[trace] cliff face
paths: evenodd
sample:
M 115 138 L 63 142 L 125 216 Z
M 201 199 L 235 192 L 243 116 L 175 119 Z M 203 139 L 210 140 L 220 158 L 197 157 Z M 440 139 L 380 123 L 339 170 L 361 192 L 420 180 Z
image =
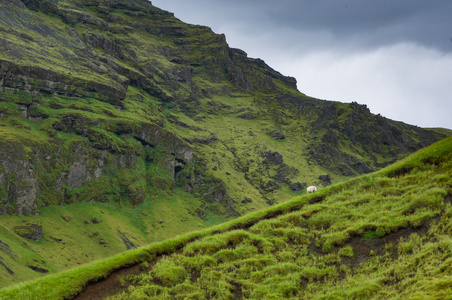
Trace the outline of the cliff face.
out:
M 21 214 L 39 214 L 39 208 L 50 205 L 65 205 L 82 201 L 94 201 L 118 203 L 122 200 L 133 205 L 142 204 L 150 192 L 148 185 L 143 179 L 160 182 L 162 191 L 174 185 L 176 171 L 195 161 L 191 149 L 171 134 L 152 124 L 143 124 L 133 132 L 126 130 L 119 130 L 120 134 L 128 133 L 128 144 L 117 142 L 102 132 L 85 132 L 76 125 L 77 119 L 68 121 L 72 125 L 67 127 L 58 123 L 54 126 L 63 132 L 79 132 L 80 137 L 70 141 L 60 137 L 52 130 L 54 137 L 38 141 L 32 141 L 11 132 L 2 136 L 1 152 L 2 164 L 0 182 L 2 189 L 0 213 Z M 164 178 L 145 170 L 141 175 L 139 169 L 152 162 L 157 166 L 160 172 L 168 175 Z M 119 171 L 129 169 L 134 170 L 125 175 Z
M 260 208 L 289 197 L 283 190 L 292 186 L 303 186 L 306 182 L 322 184 L 326 175 L 334 182 L 356 174 L 373 171 L 446 135 L 399 123 L 369 113 L 365 106 L 323 101 L 308 97 L 297 91 L 295 79 L 282 75 L 265 64 L 262 60 L 249 58 L 245 52 L 228 46 L 223 35 L 214 34 L 208 27 L 184 24 L 168 12 L 155 8 L 149 1 L 96 1 L 80 0 L 54 1 L 50 0 L 28 1 L 0 1 L 0 113 L 1 119 L 0 214 L 39 214 L 39 209 L 49 205 L 64 205 L 81 201 L 95 201 L 138 205 L 151 200 L 158 192 L 181 188 L 204 200 L 207 205 L 200 205 L 199 215 L 204 216 L 208 210 L 218 214 L 232 215 Z

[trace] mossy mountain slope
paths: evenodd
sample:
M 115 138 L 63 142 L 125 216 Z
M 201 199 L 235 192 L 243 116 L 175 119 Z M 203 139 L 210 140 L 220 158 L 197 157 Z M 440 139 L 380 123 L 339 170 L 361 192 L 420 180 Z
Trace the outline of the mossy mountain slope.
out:
M 87 284 L 106 278 L 113 271 L 127 266 L 136 265 L 127 275 L 98 283 L 101 287 L 88 289 L 79 296 L 114 299 L 282 299 L 449 299 L 452 292 L 451 262 L 452 258 L 452 138 L 447 138 L 381 171 L 330 186 L 315 193 L 294 198 L 289 201 L 207 229 L 150 245 L 81 267 L 1 290 L 0 296 L 12 299 L 55 299 L 72 298 L 81 292 Z
M 58 271 L 127 249 L 132 245 L 142 245 L 193 229 L 204 227 L 287 200 L 302 192 L 307 183 L 326 186 L 353 176 L 375 170 L 448 135 L 450 131 L 418 128 L 371 114 L 365 106 L 314 99 L 298 92 L 295 79 L 283 75 L 266 65 L 262 60 L 249 58 L 244 51 L 228 47 L 224 35 L 214 34 L 208 27 L 185 24 L 168 12 L 156 8 L 149 1 L 29 0 L 0 1 L 0 211 L 2 222 L 2 241 L 9 246 L 3 262 L 5 284 L 39 276 L 45 271 Z M 82 239 L 91 250 L 85 254 L 80 244 Z M 60 257 L 52 257 L 51 252 L 61 252 Z M 121 222 L 114 224 L 119 214 Z

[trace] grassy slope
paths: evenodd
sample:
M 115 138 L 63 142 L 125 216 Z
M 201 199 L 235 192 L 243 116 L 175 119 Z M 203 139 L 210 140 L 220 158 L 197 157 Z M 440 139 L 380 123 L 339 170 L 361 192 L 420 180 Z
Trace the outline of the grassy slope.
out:
M 175 189 L 170 195 L 163 193 L 156 195 L 153 199 L 133 208 L 104 203 L 94 203 L 84 202 L 63 206 L 49 206 L 42 209 L 39 216 L 23 216 L 19 217 L 7 215 L 0 216 L 0 242 L 5 247 L 0 248 L 0 260 L 6 267 L 0 266 L 0 287 L 5 287 L 9 285 L 43 276 L 48 272 L 55 273 L 119 253 L 126 250 L 169 238 L 185 232 L 207 227 L 226 221 L 224 217 L 211 214 L 207 214 L 206 218 L 200 220 L 195 209 L 201 204 L 200 200 L 180 189 Z M 39 242 L 20 237 L 15 232 L 16 227 L 33 224 L 41 225 L 43 229 L 43 237 Z M 37 267 L 44 271 L 35 272 Z M 8 269 L 14 272 L 9 274 Z
M 119 280 L 125 290 L 111 299 L 135 299 L 156 296 L 161 299 L 210 298 L 231 298 L 238 296 L 255 299 L 288 297 L 328 299 L 333 298 L 378 298 L 445 299 L 452 293 L 451 263 L 452 243 L 451 237 L 452 223 L 452 138 L 447 138 L 381 171 L 328 187 L 319 191 L 220 225 L 134 250 L 78 268 L 1 290 L 0 296 L 13 299 L 59 299 L 76 294 L 88 282 L 104 276 L 116 268 L 145 261 L 143 269 L 152 261 L 151 267 L 141 275 L 134 275 Z
M 189 144 L 207 165 L 207 170 L 201 175 L 217 182 L 222 181 L 237 213 L 244 214 L 267 207 L 271 203 L 280 203 L 303 193 L 291 191 L 287 183 L 277 182 L 281 189 L 269 190 L 266 185 L 278 176 L 278 166 L 264 163 L 263 154 L 269 151 L 280 153 L 289 167 L 299 170 L 287 176 L 292 181 L 320 185 L 319 175 L 330 174 L 333 182 L 339 182 L 351 177 L 326 168 L 311 159 L 309 144 L 318 143 L 312 127 L 327 102 L 308 98 L 279 78 L 259 88 L 263 70 L 246 62 L 233 62 L 236 69 L 244 68 L 248 83 L 256 85 L 250 90 L 238 88 L 225 70 L 228 48 L 222 37 L 214 34 L 207 27 L 187 25 L 164 13 L 148 14 L 127 9 L 111 9 L 109 18 L 95 5 L 85 6 L 86 1 L 54 1 L 60 9 L 59 14 L 40 11 L 21 10 L 5 4 L 0 11 L 2 38 L 9 43 L 1 54 L 1 58 L 19 65 L 40 68 L 69 78 L 69 88 L 83 89 L 84 83 L 97 82 L 115 88 L 128 76 L 133 80 L 136 75 L 150 78 L 169 99 L 161 99 L 146 92 L 139 84 L 129 85 L 121 110 L 109 103 L 102 94 L 90 91 L 85 97 L 31 95 L 22 90 L 14 92 L 2 90 L 0 106 L 0 147 L 13 147 L 27 159 L 36 158 L 37 154 L 55 151 L 62 155 L 51 164 L 62 164 L 46 169 L 34 160 L 34 171 L 41 171 L 37 201 L 39 206 L 56 205 L 43 208 L 40 216 L 1 216 L 1 242 L 6 244 L 0 260 L 6 267 L 0 266 L 0 287 L 43 275 L 31 270 L 30 265 L 56 273 L 127 249 L 118 229 L 138 245 L 164 240 L 181 233 L 224 222 L 231 214 L 226 198 L 220 203 L 211 197 L 206 199 L 207 188 L 192 195 L 182 190 L 185 173 L 181 172 L 176 189 L 168 188 L 174 181 L 162 165 L 145 163 L 144 156 L 149 154 L 147 149 L 129 135 L 117 131 L 119 127 L 137 128 L 143 123 L 158 124 Z M 68 158 L 79 143 L 87 153 L 95 152 L 91 147 L 102 145 L 116 160 L 118 152 L 124 155 L 140 153 L 135 169 L 121 170 L 97 180 L 90 181 L 80 188 L 67 188 L 64 201 L 61 189 L 54 189 L 56 179 L 69 170 Z M 41 224 L 45 235 L 39 243 L 19 237 L 13 232 L 15 227 L 24 224 Z M 340 144 L 344 151 L 367 161 L 371 160 L 362 145 L 347 143 Z M 308 103 L 318 110 L 298 109 L 278 102 L 282 96 L 296 97 L 299 105 Z M 78 133 L 65 131 L 55 125 L 70 117 L 77 125 Z M 350 105 L 337 103 L 344 124 L 353 111 Z M 285 134 L 285 140 L 278 140 L 267 135 L 275 128 Z M 0 205 L 8 200 L 5 185 L 0 185 Z M 145 190 L 145 196 L 132 206 L 134 192 Z M 386 153 L 385 157 L 377 155 L 378 163 L 386 163 L 395 157 Z M 28 105 L 33 117 L 25 118 L 22 105 Z M 118 66 L 136 74 L 118 74 Z M 132 3 L 149 9 L 150 4 L 145 1 Z M 187 72 L 191 74 L 188 80 L 175 79 Z M 92 224 L 90 217 L 102 219 L 100 224 Z M 238 117 L 251 111 L 252 119 Z M 179 126 L 173 117 L 191 127 Z M 14 214 L 14 206 L 11 202 L 9 213 Z M 174 26 L 176 32 L 162 30 Z M 97 200 L 96 204 L 85 202 L 92 199 Z M 211 136 L 219 139 L 206 142 Z M 31 78 L 28 83 L 32 84 L 37 78 Z M 179 39 L 177 27 L 183 34 Z M 101 41 L 90 44 L 89 39 Z M 68 215 L 70 222 L 61 217 Z M 7 268 L 15 272 L 14 277 Z

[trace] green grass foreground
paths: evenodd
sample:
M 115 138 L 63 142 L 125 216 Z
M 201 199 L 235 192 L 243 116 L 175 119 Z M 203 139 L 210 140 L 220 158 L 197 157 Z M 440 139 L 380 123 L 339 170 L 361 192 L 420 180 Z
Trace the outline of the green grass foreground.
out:
M 141 263 L 146 272 L 121 278 L 117 284 L 123 287 L 119 294 L 109 297 L 113 299 L 230 299 L 238 298 L 261 299 L 299 298 L 318 299 L 361 299 L 366 298 L 451 299 L 452 288 L 452 138 L 448 138 L 426 148 L 383 170 L 322 189 L 316 193 L 299 197 L 226 223 L 126 252 L 104 260 L 0 290 L 0 299 L 62 299 L 74 297 L 89 283 L 106 277 L 114 270 Z

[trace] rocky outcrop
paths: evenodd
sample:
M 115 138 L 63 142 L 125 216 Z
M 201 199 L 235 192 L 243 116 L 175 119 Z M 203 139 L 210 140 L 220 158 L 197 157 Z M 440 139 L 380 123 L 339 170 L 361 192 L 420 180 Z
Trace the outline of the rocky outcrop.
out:
M 331 184 L 331 179 L 329 174 L 325 174 L 327 175 L 321 175 L 317 178 L 320 179 L 322 181 L 322 185 L 325 187 L 331 185 L 332 183 Z
M 24 238 L 36 241 L 38 241 L 42 238 L 43 234 L 42 229 L 42 225 L 34 224 L 25 224 L 27 225 L 22 225 L 14 227 L 14 232 L 20 236 Z
M 280 80 L 289 86 L 296 89 L 297 82 L 295 78 L 283 75 L 270 67 L 261 59 L 249 58 L 244 50 L 233 48 L 228 49 L 229 58 L 229 62 L 225 64 L 230 80 L 234 82 L 236 86 L 247 91 L 255 89 L 262 91 L 271 91 L 277 90 L 272 81 L 272 79 L 276 79 Z M 252 70 L 255 68 L 263 71 L 264 75 L 262 76 L 258 76 L 258 80 L 256 80 L 256 75 Z
M 326 168 L 347 176 L 372 172 L 397 159 L 416 150 L 429 145 L 439 137 L 427 130 L 387 119 L 379 115 L 372 115 L 367 106 L 352 102 L 347 109 L 335 103 L 328 103 L 323 109 L 318 111 L 319 116 L 312 124 L 311 134 L 316 138 L 308 147 L 310 156 L 319 164 Z M 350 141 L 350 145 L 346 147 L 342 141 Z M 380 163 L 382 159 L 388 162 L 384 164 Z
M 280 153 L 276 152 L 275 152 L 270 151 L 266 152 L 262 155 L 265 159 L 264 163 L 270 163 L 276 165 L 280 165 L 284 163 L 283 157 Z
M 22 1 L 18 0 L 0 0 L 0 4 L 4 4 L 13 5 L 17 6 L 21 8 L 26 8 L 26 7 Z
M 290 178 L 299 175 L 299 170 L 286 164 L 284 161 L 283 155 L 276 151 L 266 151 L 261 154 L 262 163 L 258 163 L 258 167 L 251 172 L 244 162 L 241 162 L 239 166 L 245 174 L 245 179 L 260 190 L 266 193 L 274 192 L 284 186 L 291 186 L 292 183 Z M 251 161 L 247 162 L 251 164 Z
M 282 140 L 285 139 L 285 135 L 279 130 L 275 127 L 274 127 L 267 131 L 267 133 L 268 135 L 278 140 Z
M 170 175 L 171 181 L 163 184 L 157 179 L 151 182 L 160 185 L 156 188 L 168 189 L 172 187 L 177 178 L 179 172 L 195 160 L 194 154 L 188 145 L 173 135 L 156 125 L 143 123 L 140 127 L 131 128 L 129 135 L 135 137 L 142 145 L 142 149 L 128 147 L 122 152 L 115 151 L 114 146 L 99 150 L 94 141 L 89 140 L 89 135 L 83 140 L 69 144 L 66 149 L 62 148 L 62 140 L 55 138 L 52 144 L 40 144 L 35 142 L 23 140 L 19 143 L 15 142 L 1 142 L 0 153 L 2 159 L 0 166 L 0 214 L 39 214 L 39 209 L 48 205 L 62 205 L 80 201 L 118 201 L 122 194 L 128 195 L 130 202 L 134 205 L 142 203 L 149 193 L 146 188 L 146 178 L 158 178 L 163 171 Z M 155 164 L 159 174 L 144 174 L 135 168 L 142 163 Z M 150 157 L 145 154 L 148 149 L 159 148 L 158 157 Z M 75 132 L 84 133 L 73 126 Z M 121 132 L 129 132 L 122 127 Z
M 305 189 L 307 187 L 307 183 L 305 183 L 295 182 L 290 185 L 291 190 L 294 191 L 299 191 Z
M 38 95 L 52 94 L 79 97 L 90 97 L 94 93 L 98 93 L 102 95 L 101 99 L 115 105 L 121 106 L 121 102 L 125 97 L 128 84 L 128 80 L 125 80 L 112 87 L 112 86 L 105 84 L 71 76 L 38 67 L 24 66 L 20 66 L 4 60 L 0 60 L 0 88 L 13 94 L 19 91 L 25 91 L 31 94 Z
M 6 144 L 2 143 L 0 151 L 0 155 L 2 159 L 0 162 L 0 214 L 12 213 L 23 214 L 27 214 L 32 213 L 37 214 L 37 206 L 35 199 L 38 192 L 38 182 L 35 170 L 34 170 L 32 161 L 22 159 L 32 154 L 26 151 L 31 148 L 24 149 L 22 145 L 17 142 Z

